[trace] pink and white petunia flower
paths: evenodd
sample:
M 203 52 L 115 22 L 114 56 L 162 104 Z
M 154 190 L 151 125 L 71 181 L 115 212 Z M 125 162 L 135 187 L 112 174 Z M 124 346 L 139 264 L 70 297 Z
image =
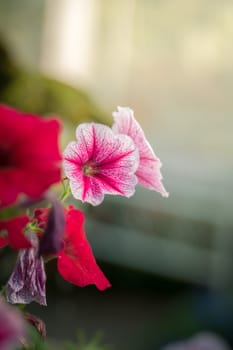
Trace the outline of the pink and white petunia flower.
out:
M 87 202 L 93 205 L 99 205 L 103 200 L 105 194 L 120 195 L 127 197 L 132 196 L 135 191 L 135 187 L 137 183 L 137 177 L 135 174 L 139 164 L 139 158 L 138 151 L 136 146 L 130 137 L 126 135 L 116 134 L 107 126 L 95 123 L 83 123 L 78 126 L 76 130 L 76 135 L 77 141 L 70 142 L 65 149 L 63 156 L 63 163 L 65 175 L 70 181 L 70 186 L 73 196 L 83 202 Z
M 132 138 L 138 149 L 139 153 L 139 166 L 136 172 L 136 175 L 138 179 L 138 183 L 142 186 L 147 188 L 161 193 L 163 197 L 168 197 L 168 193 L 165 189 L 162 183 L 162 176 L 160 170 L 162 165 L 160 159 L 155 155 L 153 150 L 151 146 L 147 140 L 143 131 L 139 124 L 135 119 L 133 110 L 127 107 L 118 107 L 118 111 L 113 112 L 113 117 L 115 122 L 112 127 L 113 131 L 117 134 L 123 134 L 127 135 Z

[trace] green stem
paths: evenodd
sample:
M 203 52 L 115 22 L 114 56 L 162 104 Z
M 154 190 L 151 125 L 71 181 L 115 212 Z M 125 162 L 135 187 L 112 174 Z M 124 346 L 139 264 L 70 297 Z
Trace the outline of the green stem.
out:
M 63 188 L 63 192 L 60 197 L 60 201 L 65 201 L 65 200 L 69 195 L 71 191 L 70 192 L 70 188 L 69 183 L 65 184 L 65 180 L 68 178 L 65 178 L 62 182 Z

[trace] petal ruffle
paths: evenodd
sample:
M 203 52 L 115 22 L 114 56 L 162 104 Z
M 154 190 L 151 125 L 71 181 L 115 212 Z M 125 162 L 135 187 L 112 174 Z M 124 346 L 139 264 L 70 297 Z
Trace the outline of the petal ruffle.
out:
M 15 268 L 7 284 L 6 295 L 9 302 L 13 304 L 19 303 L 26 304 L 30 303 L 34 301 L 42 305 L 46 305 L 46 293 L 45 289 L 46 277 L 43 258 L 38 256 L 38 242 L 34 238 L 32 241 L 36 246 L 29 249 L 21 250 L 19 253 L 18 259 L 16 263 Z

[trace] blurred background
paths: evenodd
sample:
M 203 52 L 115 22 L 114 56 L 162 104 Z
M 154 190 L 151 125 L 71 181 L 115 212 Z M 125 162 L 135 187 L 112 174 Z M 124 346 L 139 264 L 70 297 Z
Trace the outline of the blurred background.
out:
M 158 194 L 139 188 L 131 200 L 109 196 L 101 206 L 93 208 L 87 205 L 74 204 L 86 211 L 86 230 L 96 257 L 114 287 L 102 294 L 91 287 L 79 289 L 65 283 L 57 276 L 55 263 L 48 264 L 48 309 L 32 305 L 28 308 L 46 321 L 49 338 L 53 340 L 73 339 L 81 328 L 89 338 L 100 330 L 106 343 L 114 350 L 158 350 L 167 343 L 189 337 L 200 331 L 211 331 L 223 337 L 233 346 L 233 258 L 233 198 L 233 136 L 233 2 L 229 0 L 43 0 L 0 0 L 0 100 L 27 112 L 60 115 L 65 124 L 62 147 L 74 137 L 75 128 L 80 121 L 96 121 L 112 124 L 111 112 L 119 105 L 131 107 L 163 165 L 164 185 L 171 196 L 166 200 Z M 9 268 L 6 262 L 6 276 Z

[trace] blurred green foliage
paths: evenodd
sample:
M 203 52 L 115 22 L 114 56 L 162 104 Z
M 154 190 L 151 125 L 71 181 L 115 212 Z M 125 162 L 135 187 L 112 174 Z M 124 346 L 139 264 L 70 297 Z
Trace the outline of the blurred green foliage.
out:
M 106 123 L 108 119 L 104 111 L 92 100 L 88 94 L 81 89 L 75 88 L 63 83 L 47 77 L 37 72 L 29 72 L 17 66 L 12 59 L 4 44 L 0 41 L 0 101 L 15 107 L 25 112 L 46 115 L 51 114 L 59 116 L 66 121 L 70 121 L 76 125 L 81 122 L 90 121 Z
M 54 350 L 52 349 L 61 350 L 110 350 L 112 349 L 108 346 L 103 344 L 103 338 L 101 334 L 97 334 L 90 340 L 88 340 L 83 332 L 79 332 L 78 335 L 77 340 L 76 342 L 72 342 L 56 343 L 56 344 L 48 341 L 44 341 L 34 327 L 30 327 L 29 345 L 26 341 L 24 346 L 21 350 L 25 349 L 30 350 Z
M 71 343 L 70 342 L 65 344 L 64 350 L 110 350 L 110 347 L 102 343 L 102 338 L 101 334 L 96 334 L 89 342 L 86 338 L 84 333 L 80 332 L 78 336 L 77 344 Z

